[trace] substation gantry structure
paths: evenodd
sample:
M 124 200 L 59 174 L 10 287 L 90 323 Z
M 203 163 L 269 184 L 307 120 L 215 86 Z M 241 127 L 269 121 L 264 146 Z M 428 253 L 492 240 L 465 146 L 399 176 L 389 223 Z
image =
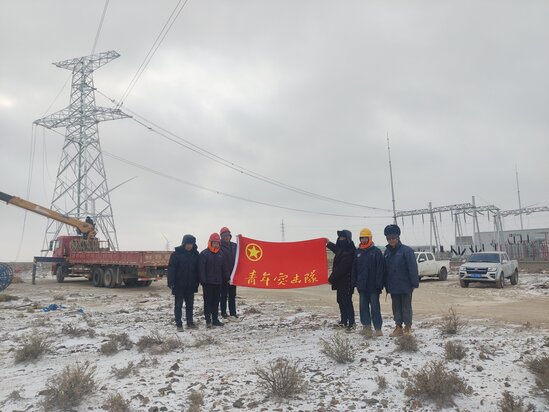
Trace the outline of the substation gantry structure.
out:
M 414 220 L 414 216 L 421 216 L 423 224 L 425 221 L 425 216 L 429 216 L 430 232 L 430 250 L 437 253 L 443 252 L 440 239 L 439 228 L 439 224 L 437 221 L 437 214 L 439 217 L 438 221 L 442 221 L 442 213 L 450 212 L 454 227 L 455 239 L 463 238 L 464 228 L 464 224 L 467 224 L 467 217 L 469 216 L 472 222 L 473 229 L 472 244 L 467 247 L 472 251 L 478 251 L 483 248 L 480 237 L 479 216 L 487 216 L 488 220 L 492 217 L 494 225 L 494 233 L 497 244 L 499 248 L 503 243 L 503 229 L 502 218 L 509 216 L 516 216 L 529 215 L 533 213 L 544 212 L 549 212 L 549 206 L 529 207 L 510 210 L 501 210 L 498 206 L 492 205 L 476 206 L 475 196 L 472 196 L 472 202 L 435 207 L 429 201 L 429 207 L 427 208 L 396 212 L 395 217 L 401 219 L 404 225 L 404 217 L 411 217 L 413 224 Z M 459 255 L 463 254 L 465 250 L 457 249 L 459 250 L 452 250 L 453 253 Z

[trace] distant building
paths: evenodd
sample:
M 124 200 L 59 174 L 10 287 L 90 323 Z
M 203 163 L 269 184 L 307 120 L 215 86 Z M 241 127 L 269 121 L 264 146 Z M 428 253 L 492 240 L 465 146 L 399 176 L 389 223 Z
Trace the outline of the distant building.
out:
M 512 260 L 513 259 L 528 261 L 549 260 L 549 228 L 537 228 L 533 229 L 518 229 L 501 231 L 501 242 L 498 246 L 497 234 L 493 231 L 479 233 L 480 243 L 473 246 L 473 241 L 472 236 L 463 236 L 455 238 L 455 245 L 452 249 L 454 254 L 465 255 L 472 253 L 474 250 L 479 251 L 502 250 L 507 252 Z

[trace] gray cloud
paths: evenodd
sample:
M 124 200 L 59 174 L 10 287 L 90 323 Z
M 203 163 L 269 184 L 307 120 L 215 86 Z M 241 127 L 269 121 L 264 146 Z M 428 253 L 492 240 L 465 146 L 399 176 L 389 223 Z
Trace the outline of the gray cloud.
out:
M 467 202 L 476 194 L 478 203 L 494 203 L 505 209 L 517 207 L 513 165 L 519 166 L 523 204 L 549 204 L 548 163 L 549 56 L 545 51 L 549 33 L 545 20 L 549 7 L 546 2 L 391 3 L 349 2 L 189 2 L 125 103 L 127 107 L 185 138 L 250 169 L 307 190 L 349 201 L 391 208 L 385 134 L 390 132 L 398 209 Z M 25 196 L 32 122 L 42 115 L 70 74 L 50 63 L 90 53 L 104 2 L 64 1 L 22 2 L 7 2 L 0 20 L 0 47 L 5 57 L 0 68 L 0 137 L 3 159 L 0 165 L 0 191 Z M 286 240 L 333 235 L 336 228 L 347 227 L 355 231 L 368 224 L 379 242 L 387 218 L 354 219 L 310 215 L 260 206 L 216 195 L 170 181 L 104 157 L 111 187 L 134 176 L 138 178 L 111 193 L 121 247 L 129 249 L 159 249 L 166 245 L 162 233 L 177 243 L 185 232 L 193 232 L 202 240 L 225 224 L 236 232 L 268 240 L 280 240 L 280 220 L 286 222 Z M 319 201 L 261 183 L 204 159 L 152 133 L 128 119 L 99 125 L 103 150 L 186 180 L 247 198 L 296 208 L 354 215 L 385 215 L 365 210 Z M 95 72 L 95 85 L 109 96 L 119 99 L 176 2 L 110 2 L 97 50 L 117 49 L 121 57 Z M 38 127 L 31 199 L 49 205 L 63 137 Z M 2 233 L 0 260 L 12 260 L 16 254 L 24 214 L 9 205 L 0 210 Z M 20 260 L 28 260 L 39 250 L 46 222 L 39 216 L 29 216 Z M 405 221 L 405 241 L 425 244 L 429 227 Z M 547 214 L 528 217 L 527 225 L 547 226 Z M 49 112 L 69 104 L 67 87 Z M 443 241 L 451 244 L 452 226 L 447 215 Z M 97 103 L 108 107 L 110 103 L 98 94 Z M 505 220 L 510 228 L 518 223 L 513 218 Z M 489 230 L 492 222 L 484 221 L 482 227 Z

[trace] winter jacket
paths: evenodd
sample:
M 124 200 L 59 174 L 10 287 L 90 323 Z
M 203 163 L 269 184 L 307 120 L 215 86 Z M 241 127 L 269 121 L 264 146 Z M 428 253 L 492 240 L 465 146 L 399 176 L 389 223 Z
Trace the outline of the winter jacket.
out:
M 376 293 L 380 294 L 385 286 L 386 280 L 386 269 L 384 256 L 380 249 L 374 246 L 372 246 L 366 249 L 357 249 L 355 255 L 352 272 L 352 282 L 359 292 L 372 293 Z
M 354 289 L 351 280 L 351 274 L 356 248 L 351 239 L 350 232 L 344 231 L 348 233 L 347 240 L 342 241 L 338 240 L 337 244 L 330 242 L 325 246 L 335 254 L 333 262 L 332 272 L 328 279 L 332 286 L 332 290 L 336 290 L 352 294 Z
M 419 279 L 417 263 L 413 249 L 399 242 L 395 248 L 391 248 L 388 244 L 384 254 L 387 270 L 387 292 L 393 294 L 408 294 L 412 293 L 413 289 L 419 287 Z
M 199 274 L 198 264 L 199 260 L 199 254 L 195 243 L 192 250 L 190 251 L 185 250 L 184 246 L 176 247 L 174 252 L 171 254 L 168 266 L 168 287 L 172 288 L 172 293 L 187 291 L 198 292 Z
M 216 253 L 212 252 L 208 247 L 200 253 L 199 262 L 199 279 L 201 284 L 221 285 L 225 282 L 228 282 L 230 275 L 229 269 L 226 258 L 222 250 L 220 250 Z
M 225 256 L 226 259 L 229 272 L 229 277 L 234 267 L 236 259 L 237 245 L 235 242 L 228 242 L 228 243 L 221 241 L 221 250 Z

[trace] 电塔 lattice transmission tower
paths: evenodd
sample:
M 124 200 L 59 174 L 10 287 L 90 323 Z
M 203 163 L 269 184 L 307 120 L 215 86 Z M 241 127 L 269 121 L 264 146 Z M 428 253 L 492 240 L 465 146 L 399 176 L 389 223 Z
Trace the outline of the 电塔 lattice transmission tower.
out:
M 65 138 L 51 205 L 52 209 L 69 216 L 84 220 L 89 216 L 95 221 L 97 231 L 99 236 L 108 241 L 111 249 L 118 250 L 118 244 L 109 192 L 98 133 L 98 122 L 130 117 L 118 109 L 95 106 L 95 92 L 92 74 L 97 69 L 120 56 L 116 51 L 109 51 L 53 63 L 58 67 L 72 71 L 72 86 L 69 106 L 44 118 L 38 119 L 34 123 L 50 129 L 61 127 L 66 127 Z M 58 222 L 49 220 L 43 242 L 46 250 L 50 241 L 58 236 L 64 225 Z

